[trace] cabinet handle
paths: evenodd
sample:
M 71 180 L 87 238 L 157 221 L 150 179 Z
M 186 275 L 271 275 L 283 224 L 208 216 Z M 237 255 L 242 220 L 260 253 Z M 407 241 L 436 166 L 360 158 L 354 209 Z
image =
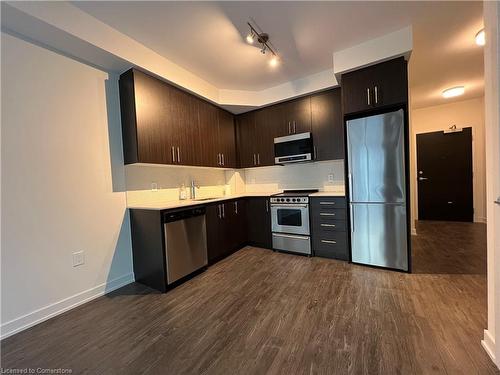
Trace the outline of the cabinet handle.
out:
M 320 213 L 320 216 L 335 216 L 335 213 Z
M 221 204 L 222 210 L 222 218 L 225 218 L 225 204 Z
M 172 155 L 172 162 L 174 163 L 176 162 L 175 157 L 175 148 L 173 145 L 171 149 Z
M 254 166 L 257 165 L 256 160 L 256 155 L 254 152 L 253 157 L 253 164 Z
M 350 216 L 351 230 L 352 234 L 354 231 L 354 213 L 352 205 L 350 205 Z
M 269 212 L 269 202 L 270 201 L 266 200 L 266 212 Z
M 336 227 L 336 225 L 334 224 L 326 224 L 322 223 L 321 226 L 324 227 Z
M 296 134 L 296 123 L 294 119 L 293 124 L 293 133 Z
M 371 103 L 370 102 L 370 90 L 371 89 L 367 88 L 367 104 L 369 107 Z
M 177 147 L 177 161 L 179 164 L 181 160 L 180 159 L 180 147 Z
M 221 211 L 221 206 L 219 203 L 217 207 L 218 211 L 218 218 L 220 219 L 222 218 Z
M 332 244 L 336 244 L 338 242 L 331 240 L 321 240 L 322 243 Z
M 376 85 L 374 88 L 375 104 L 378 104 L 378 88 Z
M 291 123 L 289 120 L 288 125 L 288 134 L 291 134 Z
M 260 153 L 257 153 L 257 165 L 260 165 Z
M 316 160 L 317 158 L 317 151 L 316 146 L 313 146 L 313 159 Z
M 225 164 L 224 155 L 222 152 L 221 157 L 222 155 L 222 166 L 226 165 Z
M 335 205 L 335 202 L 320 202 L 320 205 Z
M 235 210 L 235 214 L 238 214 L 238 202 L 236 201 L 234 202 Z
M 221 166 L 220 165 L 220 155 L 218 152 L 217 157 L 217 165 Z

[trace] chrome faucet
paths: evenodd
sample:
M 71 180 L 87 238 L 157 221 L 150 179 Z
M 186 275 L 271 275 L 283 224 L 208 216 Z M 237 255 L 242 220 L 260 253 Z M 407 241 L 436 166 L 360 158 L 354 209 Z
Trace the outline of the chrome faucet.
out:
M 196 199 L 196 188 L 199 188 L 199 186 L 195 184 L 195 182 L 193 179 L 191 182 L 191 198 L 192 200 Z

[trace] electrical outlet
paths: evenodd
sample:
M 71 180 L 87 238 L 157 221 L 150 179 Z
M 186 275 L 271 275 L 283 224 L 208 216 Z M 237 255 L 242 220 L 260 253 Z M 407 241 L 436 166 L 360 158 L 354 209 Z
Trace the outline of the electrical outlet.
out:
M 79 252 L 75 252 L 71 255 L 73 255 L 73 267 L 76 267 L 84 264 L 85 262 L 85 258 L 84 251 L 77 251 Z
M 328 181 L 329 183 L 333 183 L 334 181 L 334 174 L 328 174 Z
M 158 191 L 158 184 L 156 182 L 152 182 L 151 185 L 151 190 L 154 191 Z

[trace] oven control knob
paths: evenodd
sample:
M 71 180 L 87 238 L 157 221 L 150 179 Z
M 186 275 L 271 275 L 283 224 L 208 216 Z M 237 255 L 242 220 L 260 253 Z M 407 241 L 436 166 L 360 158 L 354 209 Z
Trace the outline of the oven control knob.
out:
M 280 202 L 283 202 L 285 200 L 282 198 L 280 198 Z
M 295 202 L 297 200 L 294 198 L 293 197 L 292 202 Z
M 290 198 L 287 198 L 286 201 L 289 202 L 290 202 Z

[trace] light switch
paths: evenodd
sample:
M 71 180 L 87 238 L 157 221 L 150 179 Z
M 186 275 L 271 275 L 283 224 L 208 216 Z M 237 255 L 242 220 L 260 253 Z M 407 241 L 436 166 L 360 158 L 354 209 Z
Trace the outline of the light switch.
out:
M 73 267 L 76 267 L 84 264 L 85 262 L 85 258 L 84 251 L 73 252 Z
M 333 183 L 334 181 L 334 174 L 328 174 L 328 181 L 329 183 Z

